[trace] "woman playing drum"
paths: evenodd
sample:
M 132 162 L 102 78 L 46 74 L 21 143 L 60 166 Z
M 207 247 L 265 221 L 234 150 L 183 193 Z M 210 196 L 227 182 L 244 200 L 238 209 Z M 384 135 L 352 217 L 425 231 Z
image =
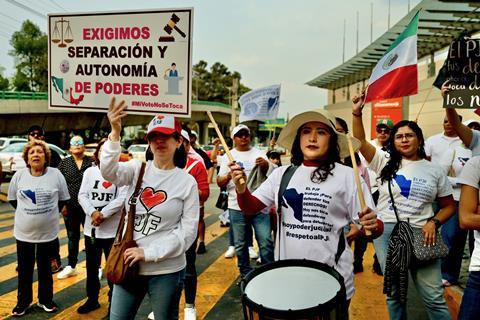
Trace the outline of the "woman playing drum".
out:
M 292 155 L 291 162 L 296 168 L 282 195 L 281 213 L 277 230 L 275 260 L 294 259 L 305 259 L 317 261 L 331 266 L 343 276 L 346 289 L 346 296 L 349 301 L 354 294 L 353 281 L 353 254 L 343 235 L 343 229 L 351 220 L 359 226 L 371 231 L 376 238 L 383 232 L 383 224 L 372 209 L 374 205 L 367 186 L 362 181 L 362 189 L 366 197 L 367 207 L 362 209 L 359 203 L 352 169 L 340 164 L 340 159 L 348 155 L 347 136 L 335 130 L 335 119 L 325 110 L 305 112 L 294 117 L 281 132 L 277 143 L 291 150 Z M 262 185 L 251 194 L 244 184 L 239 183 L 242 177 L 246 180 L 241 167 L 231 162 L 230 167 L 238 195 L 238 202 L 244 214 L 252 214 L 272 205 L 279 208 L 278 195 L 282 178 L 289 167 L 284 166 L 274 171 Z M 354 139 L 354 145 L 359 146 L 358 141 Z

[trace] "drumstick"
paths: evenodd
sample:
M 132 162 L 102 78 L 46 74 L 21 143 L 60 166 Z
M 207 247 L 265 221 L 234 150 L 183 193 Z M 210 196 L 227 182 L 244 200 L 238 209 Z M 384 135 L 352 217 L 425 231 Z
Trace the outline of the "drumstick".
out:
M 357 186 L 357 192 L 359 200 L 362 210 L 366 208 L 367 207 L 364 196 L 363 190 L 361 186 L 361 183 L 357 165 L 355 156 L 352 143 L 351 138 L 348 134 L 347 138 L 350 155 L 354 172 L 355 181 Z M 371 232 L 368 230 L 363 230 L 365 231 L 365 235 L 370 236 Z
M 230 151 L 218 126 L 210 111 L 206 111 L 208 116 L 210 119 L 211 123 L 212 123 L 217 134 L 230 162 L 235 162 L 235 160 L 232 155 Z M 241 185 L 245 184 L 245 180 L 242 178 L 240 178 L 239 182 Z

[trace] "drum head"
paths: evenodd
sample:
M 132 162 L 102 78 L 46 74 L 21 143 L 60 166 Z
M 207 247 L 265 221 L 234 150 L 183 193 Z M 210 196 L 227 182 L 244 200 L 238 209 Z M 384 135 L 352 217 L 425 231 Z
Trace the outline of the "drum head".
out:
M 258 274 L 246 284 L 244 292 L 250 300 L 267 308 L 279 310 L 298 310 L 310 308 L 326 303 L 335 298 L 341 289 L 341 285 L 335 277 L 324 271 L 310 267 L 298 266 L 284 266 L 284 267 L 272 269 Z

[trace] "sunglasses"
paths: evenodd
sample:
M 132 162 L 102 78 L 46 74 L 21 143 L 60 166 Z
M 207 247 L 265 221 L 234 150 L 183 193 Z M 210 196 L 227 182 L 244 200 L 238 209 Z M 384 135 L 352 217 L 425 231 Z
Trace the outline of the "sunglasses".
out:
M 380 134 L 382 133 L 384 134 L 388 134 L 392 131 L 388 128 L 376 128 L 376 132 Z
M 84 145 L 84 141 L 82 139 L 78 139 L 78 140 L 71 141 L 70 144 L 71 146 L 75 146 Z
M 36 131 L 32 131 L 34 132 L 30 132 L 29 135 L 33 137 L 41 137 L 43 136 L 42 132 Z
M 234 135 L 234 137 L 241 138 L 245 137 L 249 137 L 251 135 L 246 131 L 242 131 Z

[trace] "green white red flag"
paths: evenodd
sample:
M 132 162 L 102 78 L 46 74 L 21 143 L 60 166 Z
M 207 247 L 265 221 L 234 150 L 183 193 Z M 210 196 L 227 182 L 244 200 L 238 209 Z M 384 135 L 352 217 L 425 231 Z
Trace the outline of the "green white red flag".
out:
M 384 55 L 377 64 L 372 72 L 369 82 L 365 103 L 375 100 L 379 100 L 407 96 L 417 94 L 418 90 L 417 67 L 417 36 L 419 16 L 418 11 L 406 28 L 390 46 Z

